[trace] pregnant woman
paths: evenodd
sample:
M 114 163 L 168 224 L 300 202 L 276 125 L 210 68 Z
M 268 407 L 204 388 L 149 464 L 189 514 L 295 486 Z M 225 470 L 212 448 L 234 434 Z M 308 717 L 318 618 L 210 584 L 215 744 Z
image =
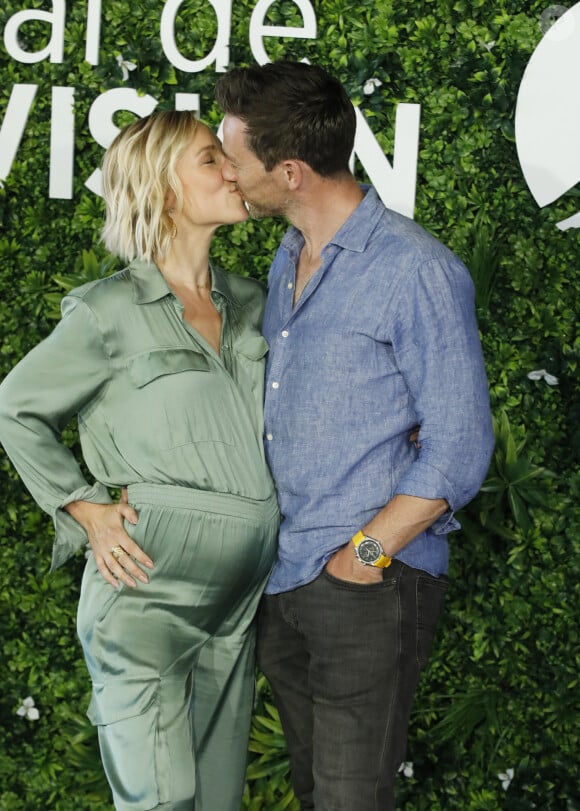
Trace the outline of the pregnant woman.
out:
M 222 178 L 223 153 L 215 135 L 189 112 L 159 112 L 123 128 L 104 157 L 103 186 L 107 212 L 104 233 L 105 245 L 130 263 L 120 272 L 72 291 L 62 302 L 63 318 L 51 335 L 24 358 L 0 385 L 0 440 L 35 500 L 53 516 L 56 532 L 52 566 L 58 566 L 88 541 L 90 548 L 78 607 L 78 631 L 93 686 L 89 717 L 97 725 L 103 763 L 118 811 L 143 811 L 159 808 L 181 811 L 239 811 L 244 780 L 254 678 L 254 613 L 275 553 L 278 518 L 275 494 L 262 449 L 262 413 L 265 343 L 260 331 L 265 292 L 257 281 L 224 273 L 209 261 L 210 244 L 217 227 L 245 220 L 247 213 L 235 186 Z M 88 483 L 74 457 L 60 439 L 61 430 L 77 415 L 84 462 L 95 482 Z M 113 504 L 107 488 L 128 486 L 128 503 Z

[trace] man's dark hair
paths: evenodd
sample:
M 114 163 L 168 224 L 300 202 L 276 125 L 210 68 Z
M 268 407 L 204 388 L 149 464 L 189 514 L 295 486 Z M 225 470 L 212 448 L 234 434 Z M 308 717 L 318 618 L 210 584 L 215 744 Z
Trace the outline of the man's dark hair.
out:
M 249 146 L 269 171 L 282 160 L 297 159 L 305 162 L 321 176 L 331 176 L 349 171 L 348 162 L 353 149 L 356 124 L 354 108 L 340 82 L 318 66 L 286 60 L 282 60 L 260 66 L 232 69 L 217 81 L 216 98 L 223 111 L 243 120 L 246 125 Z

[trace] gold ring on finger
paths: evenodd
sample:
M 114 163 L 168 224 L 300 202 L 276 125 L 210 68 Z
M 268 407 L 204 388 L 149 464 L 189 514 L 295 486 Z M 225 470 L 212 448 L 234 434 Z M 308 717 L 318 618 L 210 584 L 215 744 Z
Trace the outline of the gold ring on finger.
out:
M 121 556 L 127 553 L 126 552 L 120 545 L 111 548 L 110 551 L 114 559 L 118 561 Z

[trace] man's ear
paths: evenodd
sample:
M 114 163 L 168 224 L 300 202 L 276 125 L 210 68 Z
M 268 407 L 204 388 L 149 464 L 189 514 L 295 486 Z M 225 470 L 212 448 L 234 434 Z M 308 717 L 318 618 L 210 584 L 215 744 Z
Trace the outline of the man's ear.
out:
M 303 179 L 303 167 L 301 162 L 297 160 L 286 160 L 281 163 L 281 169 L 284 180 L 289 190 L 295 191 L 301 186 Z

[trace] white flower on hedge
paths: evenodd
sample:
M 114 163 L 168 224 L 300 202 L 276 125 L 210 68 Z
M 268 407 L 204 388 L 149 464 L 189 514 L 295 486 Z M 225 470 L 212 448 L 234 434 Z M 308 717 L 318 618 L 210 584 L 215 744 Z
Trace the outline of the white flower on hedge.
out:
M 514 776 L 514 769 L 508 768 L 505 773 L 498 773 L 497 776 L 502 782 L 502 788 L 505 792 L 508 789 Z
M 375 89 L 381 86 L 382 82 L 377 78 L 374 77 L 367 80 L 364 85 L 363 90 L 363 94 L 370 95 L 375 92 Z
M 399 767 L 398 772 L 402 772 L 405 777 L 408 778 L 412 778 L 414 773 L 413 768 L 413 762 L 402 762 Z
M 558 385 L 558 378 L 548 373 L 546 369 L 540 369 L 529 372 L 527 376 L 529 380 L 539 380 L 544 379 L 547 384 L 551 386 Z
M 118 65 L 121 69 L 122 73 L 122 80 L 127 81 L 129 77 L 129 71 L 133 71 L 137 68 L 136 64 L 123 58 L 122 54 L 116 55 L 116 60 Z
M 39 712 L 35 705 L 34 698 L 30 697 L 25 698 L 22 704 L 16 712 L 17 715 L 24 717 L 31 721 L 35 721 L 39 719 Z

